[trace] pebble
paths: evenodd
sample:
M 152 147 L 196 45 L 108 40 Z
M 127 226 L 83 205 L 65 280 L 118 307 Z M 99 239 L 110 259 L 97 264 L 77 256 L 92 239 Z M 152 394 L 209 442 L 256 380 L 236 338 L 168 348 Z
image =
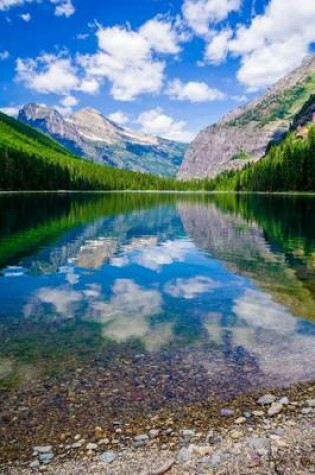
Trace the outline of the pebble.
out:
M 37 446 L 33 447 L 34 452 L 41 453 L 51 453 L 52 451 L 52 446 L 50 445 L 46 445 L 48 446 Z
M 274 395 L 270 394 L 266 394 L 258 399 L 257 403 L 260 405 L 269 405 L 273 403 L 276 399 L 276 397 Z
M 116 452 L 112 451 L 106 451 L 102 453 L 99 458 L 102 461 L 100 462 L 111 463 L 115 460 L 117 456 Z
M 224 417 L 232 417 L 234 414 L 234 410 L 233 410 L 229 408 L 224 408 L 220 410 L 220 415 Z
M 243 424 L 247 421 L 246 417 L 241 417 L 237 418 L 234 422 L 236 424 Z
M 232 430 L 229 435 L 231 435 L 229 436 L 233 439 L 240 439 L 238 438 L 242 437 L 242 433 L 236 430 Z
M 272 417 L 273 416 L 279 414 L 283 409 L 283 405 L 279 403 L 273 403 L 269 409 L 268 410 L 268 415 Z
M 94 443 L 88 443 L 86 446 L 86 448 L 89 452 L 90 450 L 92 451 L 97 450 L 98 446 L 98 444 Z
M 190 460 L 191 456 L 191 452 L 188 448 L 184 447 L 178 452 L 177 456 L 177 460 L 180 462 L 188 462 Z
M 315 399 L 310 399 L 306 400 L 306 405 L 312 408 L 315 408 Z
M 282 397 L 279 401 L 278 400 L 279 404 L 281 404 L 285 406 L 289 405 L 289 399 L 287 397 Z
M 134 437 L 134 441 L 136 445 L 138 447 L 144 444 L 149 440 L 149 436 L 146 434 L 141 434 Z
M 214 454 L 211 458 L 210 462 L 211 464 L 211 465 L 215 466 L 220 464 L 221 462 L 221 456 L 217 454 Z
M 149 432 L 149 437 L 152 438 L 157 438 L 159 436 L 160 432 L 158 429 L 151 429 Z
M 51 452 L 47 453 L 39 453 L 38 458 L 39 462 L 40 462 L 44 464 L 49 464 L 52 460 L 54 458 L 54 454 Z
M 40 465 L 40 464 L 39 460 L 36 460 L 31 463 L 30 464 L 30 468 L 33 469 L 37 469 Z
M 258 410 L 254 410 L 253 413 L 254 416 L 259 417 L 263 417 L 265 415 L 264 411 Z
M 189 439 L 194 437 L 195 435 L 195 431 L 190 429 L 183 429 L 181 432 L 182 437 Z

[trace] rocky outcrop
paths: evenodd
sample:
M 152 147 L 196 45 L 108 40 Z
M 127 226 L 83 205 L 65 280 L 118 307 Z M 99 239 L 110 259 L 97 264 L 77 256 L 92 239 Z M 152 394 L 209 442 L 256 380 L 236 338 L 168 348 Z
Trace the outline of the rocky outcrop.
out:
M 263 96 L 240 108 L 230 113 L 217 123 L 201 131 L 186 152 L 185 158 L 178 172 L 179 178 L 204 177 L 213 177 L 227 170 L 243 168 L 246 163 L 259 160 L 264 154 L 270 142 L 278 142 L 289 129 L 293 119 L 315 91 L 315 56 L 310 56 L 304 60 L 301 66 L 286 76 L 268 90 Z
M 156 137 L 141 134 L 133 130 L 121 127 L 107 118 L 95 109 L 86 108 L 76 112 L 68 118 L 64 118 L 58 111 L 38 104 L 27 104 L 20 110 L 18 118 L 29 125 L 39 129 L 52 137 L 72 152 L 84 158 L 115 167 L 167 176 L 175 175 L 183 159 L 187 146 L 183 144 Z

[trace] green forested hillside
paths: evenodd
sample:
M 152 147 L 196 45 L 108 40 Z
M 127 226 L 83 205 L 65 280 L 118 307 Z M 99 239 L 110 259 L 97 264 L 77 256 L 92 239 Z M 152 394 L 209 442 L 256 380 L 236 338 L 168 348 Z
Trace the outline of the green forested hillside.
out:
M 168 189 L 180 188 L 185 185 L 170 178 L 162 178 L 147 174 L 120 170 L 96 164 L 74 156 L 56 142 L 32 128 L 0 112 L 0 190 L 56 190 L 60 189 L 69 190 L 106 190 L 129 189 Z
M 211 190 L 257 191 L 315 191 L 315 128 L 311 125 L 305 138 L 298 136 L 293 132 L 289 133 L 286 137 L 279 145 L 275 145 L 271 147 L 264 158 L 254 164 L 248 164 L 243 170 L 226 172 L 214 179 L 204 184 L 204 189 Z

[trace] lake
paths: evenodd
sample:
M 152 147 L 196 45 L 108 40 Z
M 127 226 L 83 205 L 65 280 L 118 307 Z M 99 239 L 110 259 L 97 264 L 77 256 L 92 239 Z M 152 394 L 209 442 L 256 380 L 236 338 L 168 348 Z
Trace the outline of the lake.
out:
M 51 430 L 70 422 L 77 425 L 88 416 L 96 425 L 101 414 L 108 420 L 153 414 L 157 411 L 194 405 L 206 406 L 218 399 L 226 399 L 265 388 L 315 380 L 315 283 L 315 198 L 311 196 L 279 196 L 220 194 L 201 195 L 156 193 L 66 194 L 14 194 L 0 196 L 0 394 L 3 411 L 22 414 L 14 428 L 17 432 L 26 426 L 30 432 L 42 431 L 38 421 L 41 416 L 50 418 Z

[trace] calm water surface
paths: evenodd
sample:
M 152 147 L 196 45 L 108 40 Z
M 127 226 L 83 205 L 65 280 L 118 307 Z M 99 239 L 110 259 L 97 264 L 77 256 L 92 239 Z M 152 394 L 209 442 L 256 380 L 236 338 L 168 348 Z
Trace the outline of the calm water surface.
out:
M 126 194 L 92 195 L 13 195 L 0 197 L 0 389 L 4 391 L 66 377 L 62 382 L 72 384 L 72 375 L 82 372 L 93 380 L 105 375 L 107 387 L 123 386 L 129 401 L 142 400 L 142 395 L 156 407 L 163 401 L 205 401 L 224 392 L 233 395 L 264 386 L 281 385 L 315 379 L 315 199 L 311 197 L 284 197 L 209 195 Z

